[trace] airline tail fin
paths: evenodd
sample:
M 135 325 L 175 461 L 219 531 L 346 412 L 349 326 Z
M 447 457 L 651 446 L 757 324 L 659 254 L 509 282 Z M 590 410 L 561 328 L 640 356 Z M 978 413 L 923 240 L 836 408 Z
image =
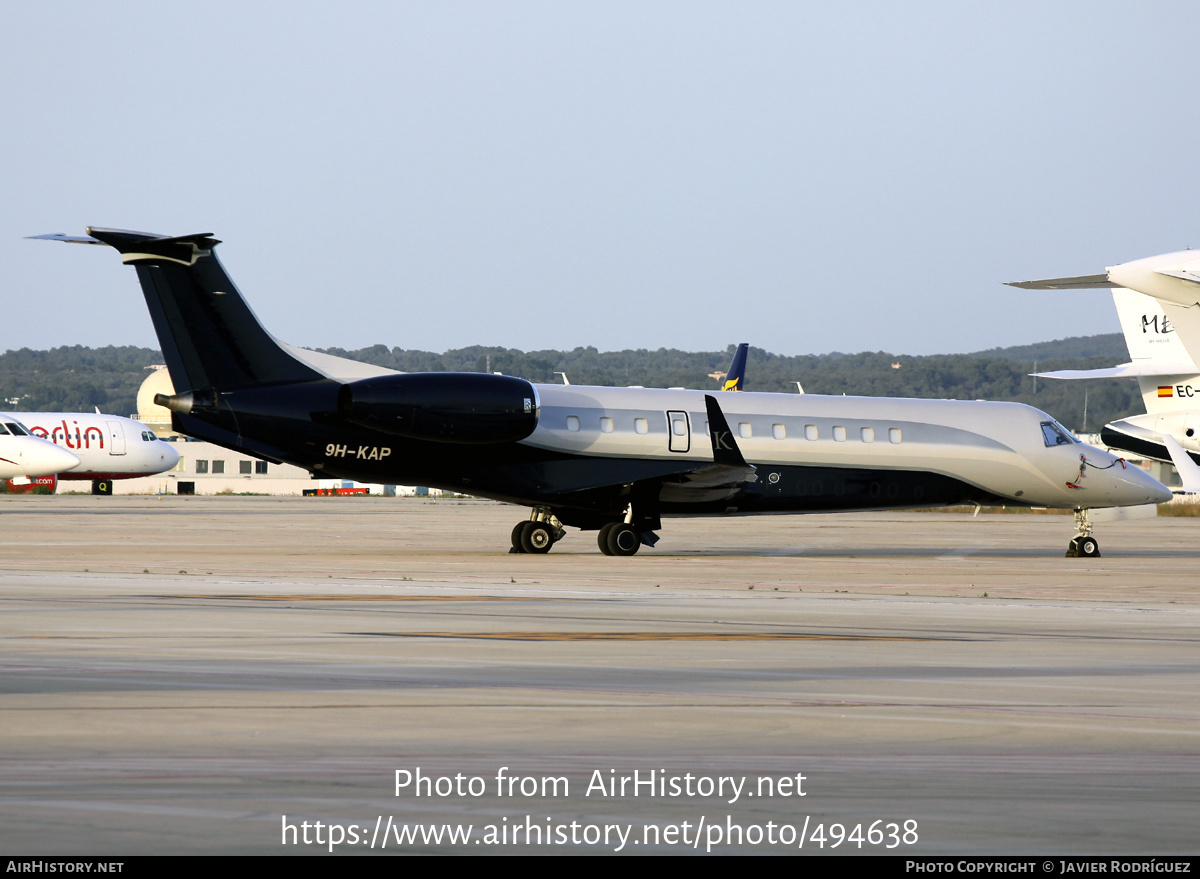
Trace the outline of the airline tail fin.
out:
M 309 381 L 324 378 L 324 374 L 295 356 L 262 327 L 213 252 L 220 242 L 208 233 L 172 237 L 131 231 L 89 227 L 89 238 L 54 235 L 38 237 L 71 242 L 108 245 L 120 252 L 122 261 L 135 267 L 172 380 L 177 391 L 244 388 L 262 384 Z
M 1162 303 L 1150 296 L 1124 288 L 1116 288 L 1111 291 L 1132 362 L 1157 366 L 1159 375 L 1194 373 L 1198 371 L 1173 322 L 1164 310 Z
M 748 351 L 748 343 L 741 343 L 737 346 L 721 390 L 730 391 L 743 391 Z
M 1136 373 L 1144 404 L 1148 413 L 1162 412 L 1178 408 L 1179 403 L 1174 391 L 1177 386 L 1184 387 L 1200 383 L 1200 373 L 1172 315 L 1189 323 L 1189 316 L 1181 306 L 1165 303 L 1150 296 L 1124 288 L 1114 288 L 1113 297 L 1133 366 L 1137 367 Z
M 1120 377 L 1136 378 L 1147 412 L 1154 413 L 1177 409 L 1179 405 L 1175 389 L 1200 385 L 1200 372 L 1186 342 L 1182 329 L 1191 329 L 1193 309 L 1167 303 L 1130 289 L 1113 286 L 1112 294 L 1131 360 L 1116 367 L 1088 370 L 1063 370 L 1038 373 L 1040 377 L 1067 379 L 1113 378 Z M 1177 326 L 1177 321 L 1182 321 L 1185 327 Z

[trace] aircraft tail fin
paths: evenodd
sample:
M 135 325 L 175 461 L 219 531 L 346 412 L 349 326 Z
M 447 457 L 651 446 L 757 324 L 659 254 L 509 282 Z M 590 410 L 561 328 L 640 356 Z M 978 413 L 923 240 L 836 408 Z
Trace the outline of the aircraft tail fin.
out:
M 748 351 L 748 343 L 740 343 L 734 354 L 721 390 L 730 391 L 743 391 Z
M 118 250 L 124 263 L 135 267 L 173 383 L 177 391 L 244 388 L 256 385 L 316 380 L 326 376 L 295 356 L 262 327 L 213 252 L 220 241 L 207 233 L 174 237 L 95 227 L 87 229 L 90 239 L 50 236 L 39 237 L 83 243 L 104 243 Z
M 1200 384 L 1200 374 L 1183 333 L 1193 331 L 1190 310 L 1126 288 L 1115 288 L 1112 293 L 1131 359 L 1131 366 L 1135 367 L 1143 402 L 1148 413 L 1176 410 L 1181 404 L 1176 390 Z
M 1189 344 L 1191 338 L 1200 336 L 1200 308 L 1189 308 L 1166 302 L 1130 289 L 1113 286 L 1112 293 L 1131 361 L 1111 368 L 1084 370 L 1063 370 L 1036 373 L 1040 377 L 1061 379 L 1136 378 L 1147 413 L 1167 412 L 1189 404 L 1191 389 L 1200 387 L 1200 371 L 1191 352 L 1200 346 Z
M 1150 296 L 1124 288 L 1114 288 L 1112 294 L 1131 360 L 1135 363 L 1159 364 L 1163 367 L 1158 374 L 1163 375 L 1198 371 L 1173 322 L 1164 310 L 1163 303 Z

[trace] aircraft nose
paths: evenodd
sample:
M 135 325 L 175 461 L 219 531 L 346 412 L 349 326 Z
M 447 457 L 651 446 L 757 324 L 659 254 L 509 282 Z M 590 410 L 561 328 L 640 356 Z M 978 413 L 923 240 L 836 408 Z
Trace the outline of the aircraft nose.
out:
M 75 468 L 80 464 L 80 459 L 70 452 L 51 443 L 39 443 L 38 449 L 24 456 L 28 466 L 37 468 L 40 475 L 65 472 Z
M 1123 506 L 1127 505 L 1160 504 L 1170 501 L 1173 496 L 1170 489 L 1138 467 L 1128 465 L 1117 475 L 1118 483 L 1113 493 L 1117 504 Z
M 162 456 L 162 463 L 166 465 L 166 469 L 174 468 L 178 463 L 180 459 L 180 454 L 171 444 L 159 441 L 158 445 Z

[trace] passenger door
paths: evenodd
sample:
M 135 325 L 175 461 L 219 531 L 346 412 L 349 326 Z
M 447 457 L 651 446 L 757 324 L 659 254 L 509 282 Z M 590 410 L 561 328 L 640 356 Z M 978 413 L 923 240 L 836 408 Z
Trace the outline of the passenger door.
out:
M 669 436 L 669 450 L 673 452 L 688 452 L 690 448 L 690 420 L 687 412 L 671 410 L 666 412 Z

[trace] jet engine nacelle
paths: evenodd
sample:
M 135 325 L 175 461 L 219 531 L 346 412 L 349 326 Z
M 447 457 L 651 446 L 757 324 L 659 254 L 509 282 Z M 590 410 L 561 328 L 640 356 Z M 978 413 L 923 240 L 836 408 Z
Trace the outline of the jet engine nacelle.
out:
M 475 373 L 421 373 L 379 376 L 344 384 L 338 394 L 338 413 L 344 420 L 357 425 L 412 439 L 459 443 L 499 443 L 516 441 L 531 435 L 538 424 L 539 399 L 532 384 L 516 377 Z

